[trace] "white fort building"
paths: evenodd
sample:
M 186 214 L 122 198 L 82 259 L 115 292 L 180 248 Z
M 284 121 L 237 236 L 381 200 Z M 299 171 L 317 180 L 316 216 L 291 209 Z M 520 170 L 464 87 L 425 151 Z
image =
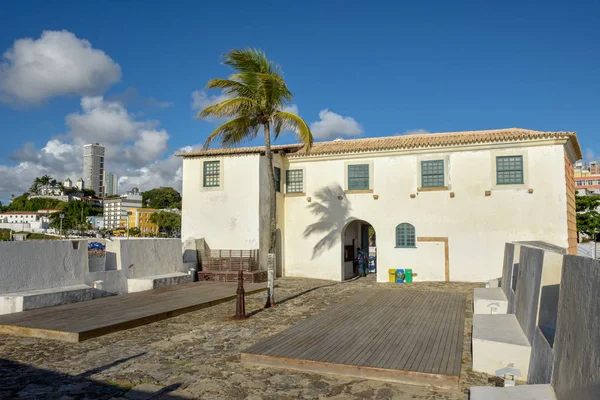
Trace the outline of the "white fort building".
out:
M 543 132 L 513 128 L 497 130 L 410 135 L 316 142 L 308 154 L 301 145 L 273 146 L 277 194 L 277 275 L 343 280 L 353 277 L 353 258 L 357 246 L 377 253 L 377 281 L 388 281 L 388 269 L 412 268 L 416 281 L 483 281 L 501 276 L 505 242 L 541 240 L 567 248 L 571 254 L 576 254 L 576 241 L 573 163 L 583 157 L 575 132 Z M 203 238 L 211 249 L 261 249 L 261 260 L 268 250 L 268 178 L 263 147 L 203 149 L 180 154 L 183 158 L 183 201 L 182 240 Z

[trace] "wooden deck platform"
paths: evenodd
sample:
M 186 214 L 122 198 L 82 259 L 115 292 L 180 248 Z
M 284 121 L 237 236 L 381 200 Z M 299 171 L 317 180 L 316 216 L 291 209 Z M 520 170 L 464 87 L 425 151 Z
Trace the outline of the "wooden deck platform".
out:
M 443 388 L 457 388 L 461 366 L 465 310 L 466 302 L 464 295 L 458 293 L 376 288 L 359 292 L 348 300 L 304 321 L 245 350 L 241 358 L 244 363 L 298 370 L 315 373 L 334 374 Z
M 147 324 L 235 299 L 237 283 L 218 283 L 196 282 L 145 291 L 46 308 L 5 315 L 0 315 L 0 333 L 73 342 L 78 342 L 111 333 Z M 246 295 L 266 290 L 266 283 L 245 283 Z M 235 310 L 231 309 L 232 316 Z

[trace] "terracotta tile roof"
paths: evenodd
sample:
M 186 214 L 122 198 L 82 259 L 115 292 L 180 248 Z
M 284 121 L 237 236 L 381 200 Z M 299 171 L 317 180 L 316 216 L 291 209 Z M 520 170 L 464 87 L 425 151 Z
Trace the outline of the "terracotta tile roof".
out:
M 8 212 L 0 213 L 0 215 L 35 215 L 38 213 L 36 212 L 35 212 L 17 211 L 11 211 L 13 212 Z
M 392 150 L 401 149 L 434 148 L 481 143 L 506 142 L 537 139 L 564 138 L 571 140 L 578 158 L 582 158 L 580 147 L 574 132 L 543 132 L 517 128 L 508 129 L 439 133 L 413 134 L 376 138 L 371 138 L 344 140 L 336 140 L 328 142 L 315 142 L 307 156 L 329 154 L 356 153 L 374 151 Z M 306 156 L 302 150 L 290 155 L 290 157 Z
M 541 139 L 570 139 L 578 159 L 583 158 L 575 132 L 546 132 L 517 128 L 508 128 L 506 129 L 439 133 L 411 134 L 374 138 L 352 139 L 347 140 L 341 139 L 325 142 L 315 142 L 308 153 L 302 152 L 303 145 L 299 144 L 273 146 L 273 150 L 278 151 L 284 150 L 290 153 L 288 157 L 297 157 L 333 154 L 356 153 L 402 149 L 435 148 L 482 143 L 507 142 Z M 251 154 L 259 154 L 264 153 L 264 146 L 236 148 L 224 148 L 204 149 L 176 155 L 183 157 L 202 157 L 222 155 Z
M 256 146 L 254 147 L 243 147 L 221 148 L 213 148 L 194 150 L 189 152 L 179 153 L 175 155 L 177 156 L 186 158 L 191 157 L 206 157 L 226 155 L 262 154 L 264 154 L 264 146 Z M 304 146 L 301 144 L 291 144 L 289 145 L 276 145 L 272 146 L 272 151 L 284 151 L 293 152 L 298 150 Z

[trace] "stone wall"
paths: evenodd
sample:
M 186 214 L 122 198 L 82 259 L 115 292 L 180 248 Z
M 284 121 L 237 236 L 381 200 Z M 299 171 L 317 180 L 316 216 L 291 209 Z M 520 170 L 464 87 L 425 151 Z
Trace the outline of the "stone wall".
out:
M 539 300 L 539 294 L 544 256 L 544 252 L 542 249 L 525 246 L 521 246 L 516 293 L 516 308 L 515 313 L 521 327 L 530 344 L 533 342 L 534 335 L 537 319 Z
M 87 240 L 0 242 L 0 294 L 38 290 L 85 284 L 91 286 L 97 281 L 102 281 L 102 291 L 112 294 L 127 294 L 127 279 L 179 272 L 188 273 L 187 267 L 182 261 L 182 247 L 180 239 L 132 239 L 110 241 L 106 242 L 106 263 L 103 271 L 89 272 L 88 261 Z
M 558 310 L 557 327 L 554 348 L 555 361 L 552 381 L 558 400 L 595 400 L 600 399 L 600 262 L 591 259 L 569 255 L 565 257 L 562 273 L 562 280 Z
M 13 242 L 0 242 L 0 294 L 10 293 L 84 284 L 88 261 L 87 248 L 87 240 L 64 240 L 62 241 L 35 241 Z

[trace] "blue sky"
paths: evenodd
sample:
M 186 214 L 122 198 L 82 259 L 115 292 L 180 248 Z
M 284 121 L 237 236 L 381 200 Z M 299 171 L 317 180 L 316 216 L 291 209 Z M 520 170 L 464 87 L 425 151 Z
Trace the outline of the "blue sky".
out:
M 194 120 L 195 108 L 215 100 L 220 94 L 201 90 L 212 77 L 226 77 L 230 71 L 220 64 L 220 57 L 229 49 L 248 46 L 262 49 L 281 66 L 295 97 L 293 104 L 305 120 L 314 127 L 318 138 L 392 135 L 417 130 L 433 132 L 518 127 L 542 130 L 577 130 L 582 147 L 589 157 L 600 154 L 600 5 L 599 1 L 456 2 L 438 1 L 402 2 L 305 1 L 294 3 L 275 1 L 252 2 L 146 1 L 115 1 L 93 2 L 69 1 L 49 7 L 43 1 L 4 1 L 0 15 L 0 113 L 0 200 L 25 191 L 33 177 L 47 172 L 59 179 L 81 176 L 81 144 L 92 140 L 107 144 L 107 170 L 119 173 L 123 190 L 135 185 L 145 189 L 160 185 L 180 186 L 180 161 L 172 156 L 180 147 L 200 145 L 218 122 Z M 292 135 L 285 135 L 280 142 L 293 142 Z

